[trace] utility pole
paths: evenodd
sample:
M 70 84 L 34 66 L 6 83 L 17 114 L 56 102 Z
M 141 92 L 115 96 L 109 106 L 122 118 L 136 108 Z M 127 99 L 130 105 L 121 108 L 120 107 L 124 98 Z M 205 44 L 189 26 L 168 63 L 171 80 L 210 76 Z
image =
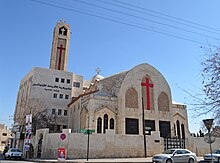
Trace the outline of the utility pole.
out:
M 142 120 L 143 128 L 144 142 L 144 151 L 145 159 L 147 157 L 146 150 L 146 138 L 145 129 L 145 125 L 144 112 L 144 107 L 143 96 L 142 98 Z
M 88 113 L 88 127 L 87 131 L 88 135 L 87 144 L 87 160 L 88 162 L 89 152 L 89 110 Z

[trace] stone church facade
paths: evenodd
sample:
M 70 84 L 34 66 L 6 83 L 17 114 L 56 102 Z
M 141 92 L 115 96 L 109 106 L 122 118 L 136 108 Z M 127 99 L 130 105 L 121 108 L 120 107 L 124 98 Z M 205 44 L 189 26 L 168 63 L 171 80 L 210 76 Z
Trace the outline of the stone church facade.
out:
M 79 95 L 78 98 L 73 99 L 69 105 L 69 117 L 68 126 L 75 132 L 80 132 L 80 129 L 88 129 L 95 130 L 96 133 L 104 134 L 108 128 L 114 130 L 116 134 L 120 134 L 143 135 L 144 130 L 149 136 L 151 132 L 158 131 L 160 132 L 160 136 L 165 138 L 172 137 L 186 138 L 186 134 L 189 134 L 188 127 L 187 114 L 186 105 L 180 104 L 172 103 L 172 98 L 170 88 L 166 80 L 160 72 L 149 64 L 140 64 L 128 71 L 126 71 L 104 78 L 98 74 L 92 78 L 90 85 L 83 94 Z M 144 115 L 144 122 L 143 119 L 143 113 Z
M 24 139 L 20 135 L 24 135 L 25 129 L 25 115 L 33 114 L 33 124 L 41 124 L 33 134 L 30 141 L 33 146 L 34 152 L 34 157 L 45 158 L 57 158 L 57 149 L 61 147 L 66 148 L 67 152 L 67 158 L 85 158 L 87 151 L 87 140 L 90 137 L 90 158 L 111 157 L 143 157 L 147 151 L 147 156 L 152 156 L 163 151 L 167 146 L 165 139 L 170 138 L 184 139 L 184 147 L 188 148 L 195 152 L 201 147 L 201 141 L 195 141 L 189 134 L 186 105 L 176 103 L 172 101 L 172 95 L 169 85 L 163 75 L 155 68 L 148 64 L 140 64 L 129 70 L 105 78 L 99 74 L 98 69 L 96 75 L 90 80 L 84 80 L 83 76 L 67 71 L 68 56 L 70 37 L 70 26 L 62 20 L 56 24 L 54 30 L 51 56 L 49 68 L 34 68 L 21 80 L 17 98 L 16 107 L 14 115 L 14 128 L 16 128 L 15 146 L 24 149 Z M 67 134 L 65 140 L 60 141 L 60 132 Z M 85 130 L 91 130 L 92 134 L 89 136 L 84 134 Z M 38 117 L 35 115 L 42 115 L 44 121 Z M 206 149 L 200 148 L 205 150 L 198 152 L 203 153 Z M 44 115 L 46 110 L 46 120 Z

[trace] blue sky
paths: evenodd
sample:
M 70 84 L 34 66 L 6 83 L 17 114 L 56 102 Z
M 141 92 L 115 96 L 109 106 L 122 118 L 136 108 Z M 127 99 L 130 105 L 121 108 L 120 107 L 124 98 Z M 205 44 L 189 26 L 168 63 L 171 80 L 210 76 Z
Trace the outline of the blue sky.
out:
M 126 70 L 128 70 L 139 64 L 144 63 L 150 64 L 156 68 L 163 74 L 170 85 L 173 100 L 182 103 L 190 103 L 190 98 L 182 89 L 198 92 L 201 88 L 202 79 L 200 75 L 202 68 L 200 64 L 205 51 L 200 47 L 209 42 L 212 45 L 218 45 L 218 38 L 220 34 L 220 23 L 219 18 L 220 12 L 219 8 L 220 4 L 219 0 L 206 1 L 196 0 L 166 0 L 121 0 L 117 1 L 111 0 L 89 0 L 91 1 L 79 0 L 92 4 L 87 4 L 74 0 L 38 0 L 38 2 L 30 0 L 8 0 L 6 1 L 1 1 L 0 10 L 0 18 L 1 22 L 0 29 L 1 33 L 0 46 L 1 67 L 0 72 L 1 76 L 0 85 L 0 123 L 4 123 L 9 126 L 13 122 L 10 117 L 14 112 L 19 84 L 20 80 L 34 67 L 43 67 L 48 68 L 49 64 L 54 26 L 61 18 L 65 18 L 71 27 L 71 37 L 69 53 L 68 71 L 84 76 L 85 79 L 90 79 L 96 74 L 95 70 L 98 66 L 102 70 L 101 75 L 108 76 Z M 198 132 L 200 125 L 200 120 L 205 117 L 194 118 L 193 106 L 188 106 L 189 125 L 191 132 Z M 58 8 L 43 4 L 41 2 L 58 6 Z M 190 24 L 189 21 L 196 23 L 201 25 Z M 134 9 L 132 11 L 124 8 L 126 7 Z M 139 8 L 132 7 L 131 5 L 139 6 Z M 115 4 L 114 6 L 106 3 L 111 3 Z M 181 22 L 180 18 L 186 20 Z M 212 28 L 206 28 L 202 26 L 207 26 Z M 130 6 L 123 3 L 130 3 Z

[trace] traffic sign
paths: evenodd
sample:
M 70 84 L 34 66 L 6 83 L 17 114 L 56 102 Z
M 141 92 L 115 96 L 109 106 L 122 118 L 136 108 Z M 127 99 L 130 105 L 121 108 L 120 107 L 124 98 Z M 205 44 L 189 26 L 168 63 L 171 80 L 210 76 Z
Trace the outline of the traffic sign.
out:
M 66 138 L 66 134 L 62 133 L 60 136 L 60 139 L 63 140 Z

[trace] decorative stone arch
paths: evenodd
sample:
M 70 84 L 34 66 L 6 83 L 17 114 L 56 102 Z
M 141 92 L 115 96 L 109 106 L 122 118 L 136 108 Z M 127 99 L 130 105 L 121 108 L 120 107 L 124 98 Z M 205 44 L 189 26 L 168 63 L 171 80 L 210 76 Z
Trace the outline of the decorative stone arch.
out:
M 103 107 L 95 109 L 95 115 L 96 123 L 96 127 L 94 127 L 98 130 L 95 132 L 99 133 L 104 133 L 106 132 L 106 129 L 115 129 L 116 113 L 117 112 L 113 110 L 113 109 L 106 106 L 103 106 Z M 100 125 L 101 127 L 101 132 L 100 131 Z
M 159 96 L 158 97 L 158 111 L 169 111 L 169 99 L 166 93 L 165 92 L 161 92 Z
M 154 91 L 153 89 L 154 85 L 152 81 L 150 76 L 149 75 L 145 75 L 142 79 L 141 82 L 142 92 L 142 96 L 144 105 L 144 109 L 153 110 L 154 110 Z
M 132 87 L 130 88 L 126 91 L 125 98 L 125 107 L 132 108 L 138 108 L 138 94 L 135 88 Z

